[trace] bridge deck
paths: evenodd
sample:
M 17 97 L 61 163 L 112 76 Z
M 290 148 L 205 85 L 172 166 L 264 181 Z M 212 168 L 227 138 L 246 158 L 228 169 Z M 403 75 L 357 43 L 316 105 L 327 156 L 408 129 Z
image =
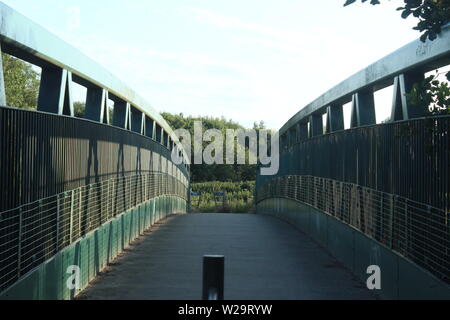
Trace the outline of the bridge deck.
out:
M 248 214 L 190 214 L 171 217 L 138 241 L 135 245 L 78 297 L 82 299 L 201 299 L 202 263 L 202 254 L 225 254 L 225 299 L 374 299 L 373 295 L 343 267 L 308 237 L 283 221 L 267 216 Z

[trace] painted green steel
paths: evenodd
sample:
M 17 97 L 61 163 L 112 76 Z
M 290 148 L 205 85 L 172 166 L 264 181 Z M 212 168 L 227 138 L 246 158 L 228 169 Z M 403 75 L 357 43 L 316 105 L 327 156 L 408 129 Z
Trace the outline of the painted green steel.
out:
M 129 87 L 120 79 L 116 77 L 100 65 L 69 44 L 63 41 L 53 34 L 23 15 L 3 3 L 0 3 L 0 39 L 3 46 L 11 47 L 11 51 L 15 53 L 20 52 L 19 57 L 42 67 L 58 68 L 71 72 L 75 78 L 79 78 L 84 84 L 87 82 L 89 86 L 95 86 L 106 89 L 110 94 L 132 105 L 134 109 L 141 111 L 156 122 L 177 145 L 182 152 L 186 164 L 189 160 L 177 136 L 167 122 L 150 104 L 150 103 Z
M 299 111 L 287 121 L 279 131 L 280 137 L 286 133 L 297 125 L 313 115 L 321 115 L 327 112 L 327 107 L 331 105 L 342 105 L 352 100 L 352 95 L 356 93 L 365 93 L 382 89 L 392 84 L 395 76 L 408 74 L 412 70 L 418 70 L 422 73 L 436 69 L 438 67 L 448 65 L 448 57 L 450 53 L 450 25 L 448 22 L 443 28 L 438 38 L 433 41 L 428 40 L 424 43 L 418 39 L 408 44 L 377 61 L 338 84 L 326 92 Z M 373 97 L 373 93 L 369 94 Z M 366 90 L 369 88 L 373 90 Z
M 311 236 L 325 248 L 357 277 L 365 283 L 369 275 L 366 272 L 368 265 L 380 265 L 381 273 L 381 289 L 376 292 L 381 297 L 387 299 L 450 299 L 450 286 L 439 280 L 430 273 L 424 269 L 357 230 L 318 209 L 297 201 L 283 198 L 268 198 L 257 204 L 257 212 L 274 216 L 284 220 Z
M 104 224 L 97 229 L 89 233 L 76 242 L 63 249 L 50 259 L 33 270 L 12 286 L 2 293 L 0 300 L 67 300 L 72 299 L 94 279 L 98 273 L 144 231 L 160 220 L 171 214 L 177 214 L 186 213 L 187 205 L 185 200 L 175 196 L 161 196 L 143 203 L 127 211 Z M 80 290 L 70 290 L 65 286 L 70 274 L 66 273 L 67 268 L 72 265 L 80 266 Z

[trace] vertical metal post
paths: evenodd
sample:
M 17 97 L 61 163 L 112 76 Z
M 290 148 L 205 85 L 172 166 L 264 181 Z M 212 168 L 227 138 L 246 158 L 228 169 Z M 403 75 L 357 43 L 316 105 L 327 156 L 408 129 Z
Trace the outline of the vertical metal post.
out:
M 73 243 L 72 242 L 73 236 L 73 218 L 74 204 L 74 200 L 75 192 L 73 189 L 71 192 L 71 200 L 70 217 L 70 224 L 69 229 L 70 227 L 69 234 L 69 244 Z
M 65 92 L 67 80 L 67 71 L 62 69 L 58 67 L 43 67 L 41 71 L 41 76 L 38 99 L 37 104 L 37 110 L 40 111 L 49 112 L 57 114 L 64 114 L 59 112 L 63 110 L 63 104 L 65 96 Z
M 393 195 L 391 195 L 391 199 L 390 214 L 390 248 L 393 249 L 393 237 L 394 231 L 393 233 L 394 227 L 394 220 L 393 220 L 395 201 L 395 196 Z
M 358 92 L 353 95 L 352 100 L 351 123 L 351 128 L 374 124 L 376 123 L 375 108 L 373 90 L 371 89 L 367 89 Z
M 80 187 L 79 190 L 79 225 L 78 223 L 79 227 L 79 232 L 78 236 L 81 237 L 81 222 L 82 218 L 81 220 L 82 212 L 82 187 Z
M 113 125 L 122 128 L 127 129 L 128 120 L 129 116 L 128 114 L 129 110 L 127 102 L 124 101 L 120 99 L 115 99 L 114 102 L 113 121 Z
M 18 265 L 17 269 L 18 278 L 20 278 L 21 274 L 21 258 L 22 240 L 22 232 L 23 222 L 22 207 L 20 207 L 19 210 L 19 226 L 18 245 Z
M 404 118 L 404 113 L 402 103 L 402 98 L 400 84 L 399 76 L 394 77 L 393 92 L 393 97 L 391 110 L 391 114 L 390 121 L 394 121 L 403 120 Z
M 57 199 L 57 203 L 56 218 L 56 242 L 55 240 L 56 246 L 56 252 L 57 252 L 59 248 L 59 244 L 60 228 L 60 207 L 61 209 L 60 200 L 60 194 L 56 195 Z
M 323 135 L 323 123 L 322 114 L 314 114 L 310 116 L 310 137 L 314 137 L 316 136 Z
M 109 207 L 108 214 L 108 220 L 112 218 L 113 216 L 113 195 L 114 197 L 113 191 L 113 187 L 110 186 L 113 184 L 113 180 L 108 180 L 108 209 Z
M 2 54 L 1 44 L 0 46 L 0 105 L 2 106 L 6 106 L 6 97 L 4 81 L 3 65 L 2 56 L 1 52 Z
M 428 109 L 426 105 L 420 106 L 413 106 L 408 100 L 406 93 L 410 92 L 414 84 L 418 83 L 424 79 L 424 75 L 423 71 L 417 70 L 413 70 L 406 73 L 400 74 L 399 77 L 400 96 L 402 108 L 403 120 L 406 120 L 414 118 L 422 117 L 428 114 Z
M 408 208 L 408 199 L 405 199 L 405 248 L 406 254 L 404 255 L 409 256 L 410 254 L 410 245 L 411 239 L 410 241 L 411 235 L 411 225 L 410 216 Z
M 133 177 L 129 176 L 129 204 L 128 209 L 132 207 L 132 178 Z
M 144 174 L 144 197 L 145 197 L 144 201 L 145 203 L 148 199 L 148 179 L 149 177 L 147 173 L 145 176 Z
M 384 205 L 384 197 L 382 193 L 381 195 L 380 212 L 379 217 L 380 215 L 380 226 L 379 231 L 380 229 L 379 242 L 380 240 L 383 244 L 384 242 Z
M 112 180 L 112 199 L 112 217 L 116 216 L 115 215 L 117 203 L 117 199 L 115 195 L 117 195 L 116 186 L 115 180 Z
M 87 88 L 86 102 L 85 113 L 85 118 L 91 120 L 99 122 L 104 123 L 104 120 L 108 121 L 108 112 L 106 104 L 106 100 L 107 92 L 102 87 L 92 86 Z
M 327 106 L 327 110 L 326 133 L 330 133 L 333 132 L 340 130 L 344 130 L 344 124 L 343 109 L 342 105 L 334 104 Z
M 138 110 L 138 109 L 131 105 L 130 106 L 130 111 L 131 131 L 142 134 L 143 120 L 143 115 L 142 111 Z
M 224 255 L 203 255 L 203 283 L 202 300 L 224 300 Z

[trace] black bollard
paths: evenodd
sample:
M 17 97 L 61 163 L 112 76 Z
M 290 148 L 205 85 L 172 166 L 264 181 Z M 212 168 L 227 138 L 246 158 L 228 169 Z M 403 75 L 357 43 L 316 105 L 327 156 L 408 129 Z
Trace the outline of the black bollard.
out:
M 202 300 L 223 300 L 224 296 L 224 255 L 203 255 L 203 285 Z

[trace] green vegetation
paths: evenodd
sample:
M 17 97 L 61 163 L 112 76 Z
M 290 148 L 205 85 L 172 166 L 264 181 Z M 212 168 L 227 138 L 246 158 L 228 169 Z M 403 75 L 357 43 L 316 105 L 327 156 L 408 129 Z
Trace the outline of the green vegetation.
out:
M 191 197 L 191 210 L 194 212 L 229 212 L 240 213 L 253 212 L 254 208 L 253 198 L 255 187 L 256 165 L 237 165 L 215 164 L 211 165 L 203 164 L 195 164 L 191 166 L 191 188 L 194 193 L 200 193 L 200 195 Z M 234 121 L 223 118 L 203 117 L 186 117 L 181 113 L 177 115 L 164 112 L 162 115 L 173 129 L 177 129 L 182 128 L 188 130 L 192 137 L 194 134 L 194 121 L 202 120 L 203 126 L 203 130 L 212 129 L 218 129 L 225 135 L 226 129 L 246 129 Z M 254 123 L 253 129 L 265 129 L 264 121 L 258 123 Z M 220 196 L 216 194 L 223 192 L 225 196 Z
M 40 82 L 39 75 L 32 67 L 32 65 L 21 60 L 4 53 L 2 53 L 2 58 L 4 75 L 6 102 L 8 106 L 19 107 L 25 109 L 36 109 Z
M 77 101 L 75 102 L 74 103 L 74 113 L 75 117 L 84 118 L 85 110 L 85 103 Z
M 214 164 L 210 165 L 204 164 L 191 165 L 191 182 L 220 181 L 228 181 L 239 182 L 243 181 L 254 180 L 256 176 L 256 165 L 243 165 L 235 164 L 231 165 L 223 164 Z M 244 127 L 234 121 L 225 119 L 224 117 L 220 118 L 208 117 L 194 117 L 190 116 L 186 117 L 181 113 L 177 115 L 165 112 L 161 114 L 173 129 L 187 129 L 193 138 L 194 134 L 194 121 L 202 121 L 204 131 L 211 129 L 219 129 L 224 136 L 227 129 L 245 129 Z M 264 129 L 265 127 L 264 122 L 263 121 L 254 124 L 254 129 Z M 194 154 L 191 154 L 191 163 L 194 163 L 193 158 Z
M 191 196 L 191 206 L 192 212 L 224 212 L 243 213 L 252 212 L 254 209 L 253 197 L 255 188 L 255 181 L 233 182 L 228 182 L 212 181 L 210 182 L 194 183 L 191 185 L 193 193 L 194 192 L 200 193 L 200 196 Z M 219 192 L 223 192 L 224 196 L 216 195 L 214 194 Z
M 429 106 L 428 109 L 431 115 L 450 114 L 450 88 L 447 82 L 441 82 L 436 78 L 439 74 L 436 69 L 436 75 L 429 76 L 420 82 L 414 83 L 410 93 L 406 94 L 408 101 L 414 106 Z M 447 79 L 450 79 L 450 71 L 447 75 Z

